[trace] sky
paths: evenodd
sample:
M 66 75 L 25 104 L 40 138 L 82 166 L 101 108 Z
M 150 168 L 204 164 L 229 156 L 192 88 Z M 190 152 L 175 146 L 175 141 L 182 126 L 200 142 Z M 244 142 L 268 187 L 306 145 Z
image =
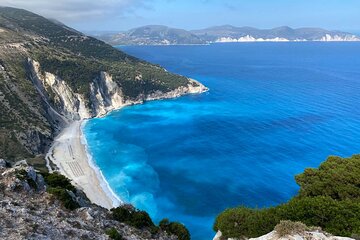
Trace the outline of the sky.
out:
M 141 26 L 157 24 L 190 30 L 204 28 L 211 26 L 229 24 L 237 26 L 249 26 L 261 28 L 269 28 L 281 26 L 300 27 L 320 27 L 332 30 L 345 30 L 360 33 L 360 0 L 0 0 L 0 5 L 24 8 L 49 18 L 54 18 L 72 27 L 82 31 L 119 31 Z

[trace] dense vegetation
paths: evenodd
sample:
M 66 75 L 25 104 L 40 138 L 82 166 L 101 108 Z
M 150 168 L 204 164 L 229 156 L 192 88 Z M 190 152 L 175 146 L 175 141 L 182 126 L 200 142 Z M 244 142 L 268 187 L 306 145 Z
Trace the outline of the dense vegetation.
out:
M 190 234 L 186 227 L 182 224 L 177 222 L 171 222 L 167 219 L 162 220 L 158 226 L 155 225 L 148 214 L 144 211 L 136 209 L 131 205 L 123 205 L 116 208 L 111 209 L 113 219 L 118 221 L 140 229 L 145 228 L 150 229 L 151 233 L 156 233 L 160 230 L 165 231 L 170 234 L 177 236 L 179 240 L 190 240 Z
M 160 229 L 169 233 L 177 236 L 179 240 L 190 240 L 190 234 L 188 230 L 183 224 L 176 222 L 171 222 L 167 219 L 163 219 L 159 224 Z
M 282 220 L 300 221 L 308 226 L 317 226 L 330 233 L 343 236 L 357 236 L 360 232 L 360 155 L 355 155 L 349 158 L 330 157 L 317 169 L 306 169 L 303 174 L 296 176 L 296 180 L 300 187 L 299 194 L 286 203 L 272 208 L 256 209 L 241 207 L 226 210 L 218 216 L 214 225 L 214 231 L 221 230 L 225 237 L 257 237 L 265 234 L 273 230 L 276 225 Z
M 139 228 L 145 227 L 150 228 L 155 227 L 155 225 L 152 221 L 149 215 L 144 211 L 143 211 L 136 209 L 131 205 L 125 205 L 112 209 L 112 215 L 114 219 L 120 222 L 122 222 L 134 227 Z
M 58 173 L 43 173 L 44 179 L 47 185 L 47 192 L 53 195 L 60 201 L 61 201 L 64 207 L 70 210 L 73 210 L 80 207 L 80 206 L 74 198 L 73 199 L 74 194 L 72 194 L 76 189 L 66 177 Z
M 48 112 L 46 105 L 30 79 L 30 71 L 27 59 L 37 60 L 41 66 L 41 70 L 55 74 L 65 81 L 75 93 L 83 94 L 89 107 L 89 97 L 90 83 L 100 76 L 101 70 L 109 73 L 122 89 L 126 99 L 137 99 L 158 90 L 166 92 L 188 84 L 188 79 L 184 77 L 170 73 L 157 65 L 153 65 L 128 55 L 94 38 L 86 36 L 64 25 L 49 20 L 40 16 L 24 10 L 5 7 L 0 7 L 0 140 L 0 157 L 13 162 L 23 159 L 35 159 L 38 169 L 44 167 L 44 160 L 39 161 L 38 155 L 44 153 L 53 139 L 59 124 Z M 54 95 L 49 91 L 49 103 L 56 103 Z

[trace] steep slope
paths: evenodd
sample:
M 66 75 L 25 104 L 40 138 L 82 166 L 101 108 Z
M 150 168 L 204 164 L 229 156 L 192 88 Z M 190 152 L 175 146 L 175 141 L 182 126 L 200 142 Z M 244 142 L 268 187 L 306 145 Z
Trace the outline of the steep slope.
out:
M 72 186 L 65 178 L 58 175 L 48 175 L 47 177 L 37 172 L 25 162 L 20 163 L 12 168 L 6 167 L 6 162 L 0 158 L 0 239 L 7 240 L 38 239 L 92 239 L 96 240 L 117 239 L 132 239 L 143 240 L 141 239 L 175 240 L 180 238 L 165 232 L 164 228 L 155 226 L 146 213 L 137 211 L 130 206 L 120 207 L 116 209 L 128 215 L 124 214 L 122 219 L 118 218 L 114 213 L 116 210 L 110 211 L 90 203 L 86 198 L 82 192 Z M 129 215 L 134 212 L 138 213 L 137 221 L 130 221 Z M 178 226 L 183 226 L 176 223 L 172 223 Z
M 156 25 L 150 25 L 132 29 L 124 33 L 110 34 L 105 34 L 99 38 L 107 42 L 112 45 L 165 45 L 188 44 L 201 44 L 205 43 L 202 39 L 188 31 L 181 29 L 171 28 L 166 26 Z
M 62 24 L 44 18 L 40 16 L 24 10 L 5 7 L 0 7 L 0 155 L 12 161 L 26 158 L 42 165 L 42 158 L 36 158 L 36 155 L 44 153 L 55 135 L 65 125 L 71 121 L 103 115 L 109 111 L 127 104 L 139 103 L 148 99 L 155 99 L 178 96 L 183 94 L 199 92 L 206 90 L 204 86 L 197 82 L 188 78 L 170 73 L 159 66 L 153 65 L 128 55 L 94 38 L 86 36 Z

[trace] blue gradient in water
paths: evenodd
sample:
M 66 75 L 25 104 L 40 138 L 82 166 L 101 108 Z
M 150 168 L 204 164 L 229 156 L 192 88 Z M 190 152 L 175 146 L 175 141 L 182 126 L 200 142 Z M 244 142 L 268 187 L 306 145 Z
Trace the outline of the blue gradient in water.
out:
M 212 226 L 215 216 L 226 208 L 241 205 L 256 207 L 270 206 L 285 202 L 297 193 L 298 188 L 293 177 L 308 167 L 316 167 L 329 155 L 349 156 L 360 151 L 360 43 L 246 43 L 240 44 L 223 44 L 206 46 L 132 47 L 122 47 L 124 51 L 152 62 L 160 64 L 171 71 L 197 79 L 209 87 L 211 92 L 200 95 L 193 95 L 171 100 L 149 102 L 143 105 L 127 107 L 104 118 L 90 120 L 85 128 L 86 136 L 92 154 L 111 186 L 120 197 L 149 212 L 157 222 L 164 217 L 185 223 L 195 240 L 205 240 L 213 238 Z

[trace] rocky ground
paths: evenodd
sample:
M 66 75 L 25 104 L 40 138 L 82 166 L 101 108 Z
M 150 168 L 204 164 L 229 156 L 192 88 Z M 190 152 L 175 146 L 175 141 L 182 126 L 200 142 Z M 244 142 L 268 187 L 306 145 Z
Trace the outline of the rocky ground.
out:
M 75 210 L 69 210 L 63 207 L 61 203 L 53 196 L 46 192 L 46 185 L 43 176 L 35 171 L 32 167 L 27 165 L 26 162 L 21 162 L 11 169 L 5 161 L 0 159 L 0 239 L 13 239 L 15 240 L 26 239 L 110 239 L 105 231 L 109 229 L 115 228 L 124 239 L 131 240 L 153 239 L 170 240 L 177 239 L 176 237 L 170 236 L 163 232 L 152 234 L 147 230 L 139 230 L 111 219 L 110 211 L 89 203 L 86 198 L 76 193 L 76 198 L 82 207 Z

